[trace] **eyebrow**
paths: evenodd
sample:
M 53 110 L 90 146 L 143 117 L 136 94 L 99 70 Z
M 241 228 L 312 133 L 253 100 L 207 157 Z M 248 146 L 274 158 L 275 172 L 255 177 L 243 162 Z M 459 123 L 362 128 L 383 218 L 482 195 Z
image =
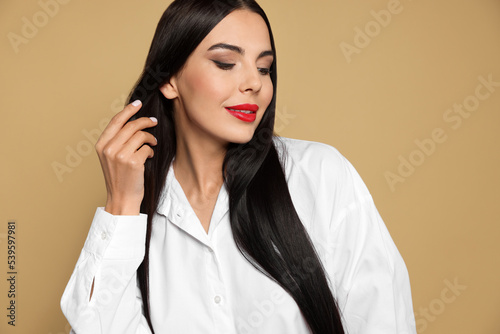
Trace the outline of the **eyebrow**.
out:
M 219 43 L 211 46 L 208 50 L 209 51 L 217 49 L 225 49 L 230 50 L 237 53 L 241 55 L 244 55 L 245 51 L 240 47 L 234 45 L 223 43 Z M 258 59 L 259 59 L 266 56 L 274 56 L 274 54 L 272 50 L 265 50 L 267 51 L 262 51 L 257 58 Z

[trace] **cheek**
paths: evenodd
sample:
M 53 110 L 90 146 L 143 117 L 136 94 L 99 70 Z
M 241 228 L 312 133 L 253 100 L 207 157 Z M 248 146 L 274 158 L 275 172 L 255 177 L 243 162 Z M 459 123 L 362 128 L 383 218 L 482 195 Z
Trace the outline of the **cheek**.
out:
M 189 92 L 188 97 L 190 101 L 185 101 L 188 103 L 193 103 L 200 107 L 200 103 L 204 106 L 210 105 L 216 103 L 217 105 L 221 104 L 227 97 L 228 88 L 227 87 L 228 83 L 227 80 L 223 80 L 218 76 L 205 70 L 201 69 L 198 71 L 191 71 L 190 73 L 186 73 L 185 81 L 186 91 Z
M 270 103 L 273 97 L 273 85 L 270 79 L 268 82 L 264 84 L 261 92 L 262 94 L 262 102 L 266 104 L 267 107 Z

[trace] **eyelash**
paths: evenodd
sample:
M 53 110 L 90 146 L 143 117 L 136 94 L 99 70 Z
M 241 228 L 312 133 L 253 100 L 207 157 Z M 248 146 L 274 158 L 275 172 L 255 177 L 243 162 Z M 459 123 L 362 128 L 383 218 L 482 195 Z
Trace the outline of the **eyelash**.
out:
M 213 61 L 220 69 L 225 70 L 231 70 L 234 66 L 236 64 L 224 63 L 219 61 L 213 60 Z M 263 75 L 269 75 L 272 71 L 268 68 L 258 68 L 259 72 Z

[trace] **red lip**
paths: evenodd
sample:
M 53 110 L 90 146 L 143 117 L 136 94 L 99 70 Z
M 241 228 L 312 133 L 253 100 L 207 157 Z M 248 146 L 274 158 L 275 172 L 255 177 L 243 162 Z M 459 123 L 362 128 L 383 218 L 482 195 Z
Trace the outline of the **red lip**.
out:
M 258 105 L 252 104 L 240 104 L 242 105 L 238 105 L 229 107 L 225 107 L 225 108 L 230 114 L 239 119 L 246 122 L 254 122 L 256 118 L 256 113 L 259 109 Z M 249 111 L 249 113 L 243 112 L 241 111 Z
M 254 104 L 239 104 L 241 105 L 230 106 L 226 108 L 228 108 L 238 110 L 245 110 L 253 112 L 257 112 L 259 108 L 259 106 Z
M 254 112 L 246 113 L 239 111 L 232 110 L 227 107 L 225 109 L 233 116 L 241 120 L 249 123 L 255 121 L 256 117 L 256 113 Z

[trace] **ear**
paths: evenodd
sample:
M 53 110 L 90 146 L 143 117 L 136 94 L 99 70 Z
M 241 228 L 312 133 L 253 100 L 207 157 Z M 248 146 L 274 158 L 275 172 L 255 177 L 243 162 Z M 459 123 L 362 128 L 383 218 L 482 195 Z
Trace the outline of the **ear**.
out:
M 159 88 L 162 94 L 168 99 L 174 99 L 178 97 L 178 93 L 176 81 L 175 77 L 171 77 L 170 80 Z

